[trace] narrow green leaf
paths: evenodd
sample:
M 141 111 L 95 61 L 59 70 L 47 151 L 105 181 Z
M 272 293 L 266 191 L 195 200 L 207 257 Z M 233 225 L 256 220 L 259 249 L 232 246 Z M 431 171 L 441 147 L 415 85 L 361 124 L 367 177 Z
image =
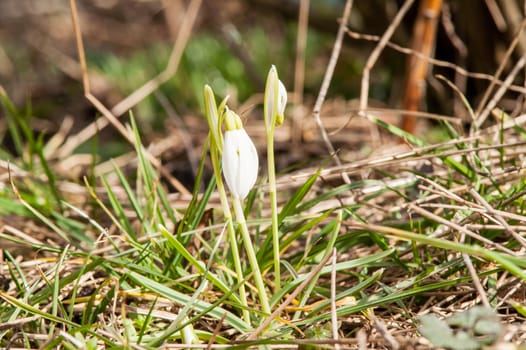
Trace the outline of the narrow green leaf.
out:
M 144 222 L 144 217 L 142 209 L 137 198 L 128 181 L 118 166 L 112 161 L 113 169 L 119 180 L 119 181 L 123 187 L 137 218 L 143 225 L 147 223 Z
M 294 193 L 283 207 L 280 212 L 278 216 L 278 223 L 280 226 L 284 219 L 290 215 L 294 212 L 297 206 L 304 198 L 308 193 L 318 178 L 318 177 L 322 169 L 318 169 L 314 174 L 310 176 L 304 184 L 300 187 Z
M 115 194 L 111 187 L 107 181 L 105 176 L 101 176 L 101 180 L 106 190 L 107 195 L 113 210 L 119 223 L 119 225 L 122 229 L 123 233 L 126 233 L 133 241 L 137 241 L 137 236 L 128 218 L 125 213 L 120 201 Z
M 205 262 L 199 261 L 183 246 L 179 240 L 163 227 L 159 227 L 159 230 L 163 236 L 172 247 L 193 266 L 194 266 L 201 275 L 205 275 L 206 272 L 206 278 L 215 286 L 225 293 L 229 293 L 232 287 L 229 287 L 215 275 L 210 271 L 206 271 Z M 231 294 L 232 297 L 235 303 L 239 304 L 241 303 L 239 299 L 235 294 Z
M 357 259 L 341 262 L 336 264 L 335 269 L 337 271 L 342 271 L 368 265 L 375 262 L 380 261 L 392 254 L 396 250 L 392 249 L 390 250 L 384 251 Z M 283 286 L 281 290 L 272 297 L 272 302 L 279 300 L 289 293 L 308 277 L 308 273 L 301 274 L 292 281 Z M 333 266 L 325 266 L 320 270 L 320 275 L 332 272 Z
M 53 322 L 66 324 L 70 326 L 78 327 L 79 325 L 67 319 L 52 315 L 20 300 L 9 295 L 1 291 L 0 292 L 0 298 L 4 299 L 8 303 L 29 313 L 33 315 L 37 315 L 43 318 Z
M 191 297 L 171 289 L 164 285 L 136 273 L 131 270 L 128 274 L 130 278 L 134 280 L 137 284 L 177 303 L 180 305 L 185 305 L 190 302 Z M 224 317 L 224 322 L 240 332 L 245 332 L 249 327 L 242 319 L 228 311 L 220 307 L 213 307 L 210 303 L 203 301 L 197 301 L 193 306 L 194 309 L 200 312 L 207 310 L 208 311 L 208 315 L 220 321 Z

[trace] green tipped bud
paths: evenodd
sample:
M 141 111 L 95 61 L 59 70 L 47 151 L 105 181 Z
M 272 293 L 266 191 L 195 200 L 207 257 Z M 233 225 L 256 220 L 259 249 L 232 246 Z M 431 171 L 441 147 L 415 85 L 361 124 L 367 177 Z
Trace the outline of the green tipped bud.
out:
M 236 113 L 232 111 L 227 109 L 225 113 L 223 122 L 225 125 L 225 130 L 229 131 L 231 130 L 235 130 L 242 129 L 243 125 L 241 119 Z
M 222 139 L 221 135 L 220 126 L 219 115 L 213 91 L 209 85 L 205 85 L 204 90 L 204 100 L 205 112 L 211 135 L 212 141 L 214 143 L 218 150 L 222 150 Z
M 279 80 L 276 68 L 273 64 L 270 70 L 267 77 L 264 100 L 264 109 L 265 125 L 268 130 L 277 125 L 281 125 L 284 120 L 284 112 L 287 102 L 287 92 L 283 83 Z

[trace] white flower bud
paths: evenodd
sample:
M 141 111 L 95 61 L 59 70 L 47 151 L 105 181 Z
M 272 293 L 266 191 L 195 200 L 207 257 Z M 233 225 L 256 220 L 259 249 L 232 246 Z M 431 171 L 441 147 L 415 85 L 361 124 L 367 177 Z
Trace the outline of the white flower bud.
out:
M 226 130 L 224 134 L 224 138 L 222 158 L 222 164 L 223 174 L 227 184 L 233 196 L 241 200 L 245 198 L 255 183 L 257 178 L 259 164 L 257 151 L 255 146 L 243 127 L 241 120 L 238 115 L 229 110 L 225 114 L 225 120 Z
M 265 122 L 268 129 L 274 125 L 282 125 L 284 118 L 284 112 L 287 102 L 287 92 L 285 86 L 279 79 L 275 66 L 272 66 L 268 74 L 266 84 L 264 101 L 265 107 Z
M 204 90 L 204 98 L 205 112 L 209 126 L 212 138 L 212 142 L 217 146 L 220 151 L 221 148 L 221 143 L 222 141 L 220 137 L 219 119 L 217 107 L 213 91 L 209 85 L 205 85 Z

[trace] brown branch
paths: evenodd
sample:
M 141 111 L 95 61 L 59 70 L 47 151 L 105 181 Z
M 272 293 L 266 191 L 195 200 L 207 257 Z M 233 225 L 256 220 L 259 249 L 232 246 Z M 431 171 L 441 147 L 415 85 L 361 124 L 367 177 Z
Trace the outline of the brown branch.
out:
M 434 50 L 437 25 L 442 4 L 442 0 L 422 0 L 420 4 L 418 15 L 413 30 L 413 35 L 412 50 L 421 53 L 426 56 L 430 56 Z M 420 109 L 421 101 L 425 93 L 425 82 L 428 70 L 428 61 L 415 56 L 410 56 L 407 62 L 405 86 L 403 91 L 402 104 L 404 109 L 415 111 Z M 414 133 L 416 128 L 416 119 L 414 115 L 403 115 L 402 124 L 402 129 L 410 133 Z

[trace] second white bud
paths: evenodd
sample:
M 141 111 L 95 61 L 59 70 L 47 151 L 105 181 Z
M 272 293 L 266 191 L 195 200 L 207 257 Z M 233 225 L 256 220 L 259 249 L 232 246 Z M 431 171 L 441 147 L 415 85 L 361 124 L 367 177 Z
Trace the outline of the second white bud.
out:
M 243 127 L 240 117 L 229 109 L 225 114 L 224 121 L 226 129 L 223 140 L 222 164 L 223 174 L 227 184 L 233 196 L 241 200 L 245 198 L 254 185 L 257 179 L 259 163 L 257 151 L 255 146 Z

